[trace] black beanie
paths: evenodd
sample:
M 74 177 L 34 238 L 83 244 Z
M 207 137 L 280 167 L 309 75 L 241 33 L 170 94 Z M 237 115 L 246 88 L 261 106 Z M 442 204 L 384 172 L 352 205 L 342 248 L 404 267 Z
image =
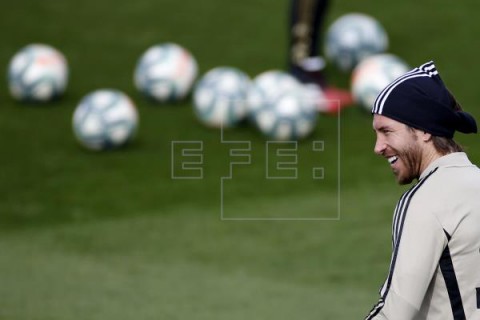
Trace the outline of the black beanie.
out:
M 454 110 L 454 99 L 442 81 L 432 60 L 416 68 L 399 77 L 382 90 L 376 99 L 371 113 L 385 116 L 420 130 L 430 133 L 435 136 L 453 138 L 455 131 L 466 133 L 477 133 L 477 127 L 475 119 L 469 113 Z

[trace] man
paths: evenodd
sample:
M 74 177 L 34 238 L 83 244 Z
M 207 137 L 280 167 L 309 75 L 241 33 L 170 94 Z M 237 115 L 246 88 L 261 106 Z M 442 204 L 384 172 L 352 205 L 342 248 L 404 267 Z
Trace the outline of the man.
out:
M 325 62 L 323 58 L 319 56 L 319 49 L 321 41 L 320 33 L 328 6 L 328 0 L 291 0 L 289 27 L 289 45 L 288 66 L 290 73 L 303 83 L 311 86 L 312 90 L 321 88 L 322 94 L 325 98 L 318 98 L 327 102 L 321 100 L 318 104 L 319 111 L 326 113 L 336 113 L 342 108 L 353 104 L 353 99 L 351 93 L 347 90 L 339 89 L 327 84 L 323 70 L 325 66 Z
M 476 320 L 480 318 L 480 170 L 471 163 L 462 149 L 453 139 L 455 131 L 466 133 L 477 133 L 475 118 L 463 111 L 442 81 L 433 62 L 428 62 L 398 78 L 384 89 L 377 97 L 372 110 L 373 126 L 376 136 L 375 153 L 387 160 L 399 184 L 408 184 L 415 180 L 419 181 L 399 199 L 394 213 L 392 232 L 393 251 L 388 276 L 380 291 L 380 300 L 365 319 L 397 319 L 401 320 L 418 319 L 438 320 L 449 319 L 463 319 Z

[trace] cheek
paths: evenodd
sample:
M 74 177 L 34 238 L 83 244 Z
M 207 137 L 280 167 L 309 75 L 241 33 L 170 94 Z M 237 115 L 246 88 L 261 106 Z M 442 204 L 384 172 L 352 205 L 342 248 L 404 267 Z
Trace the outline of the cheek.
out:
M 397 136 L 393 136 L 386 140 L 388 140 L 388 146 L 392 149 L 398 152 L 404 152 L 412 147 L 414 147 L 407 141 L 409 140 L 404 137 Z

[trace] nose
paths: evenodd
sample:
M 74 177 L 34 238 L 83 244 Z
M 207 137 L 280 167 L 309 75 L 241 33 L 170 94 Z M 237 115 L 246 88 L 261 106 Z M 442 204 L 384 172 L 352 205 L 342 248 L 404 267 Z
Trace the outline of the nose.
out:
M 384 152 L 386 148 L 386 144 L 382 138 L 377 137 L 376 142 L 374 148 L 374 150 L 375 154 L 379 155 L 383 155 Z

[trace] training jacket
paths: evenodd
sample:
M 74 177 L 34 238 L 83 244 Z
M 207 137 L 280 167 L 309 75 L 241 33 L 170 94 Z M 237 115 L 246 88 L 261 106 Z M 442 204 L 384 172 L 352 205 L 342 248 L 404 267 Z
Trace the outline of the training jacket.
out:
M 421 175 L 418 182 L 402 195 L 395 208 L 392 230 L 392 254 L 388 276 L 380 291 L 380 300 L 365 319 L 384 320 L 407 320 L 414 319 L 437 320 L 480 320 L 480 169 L 471 163 L 464 152 L 459 152 L 446 155 L 432 162 Z

